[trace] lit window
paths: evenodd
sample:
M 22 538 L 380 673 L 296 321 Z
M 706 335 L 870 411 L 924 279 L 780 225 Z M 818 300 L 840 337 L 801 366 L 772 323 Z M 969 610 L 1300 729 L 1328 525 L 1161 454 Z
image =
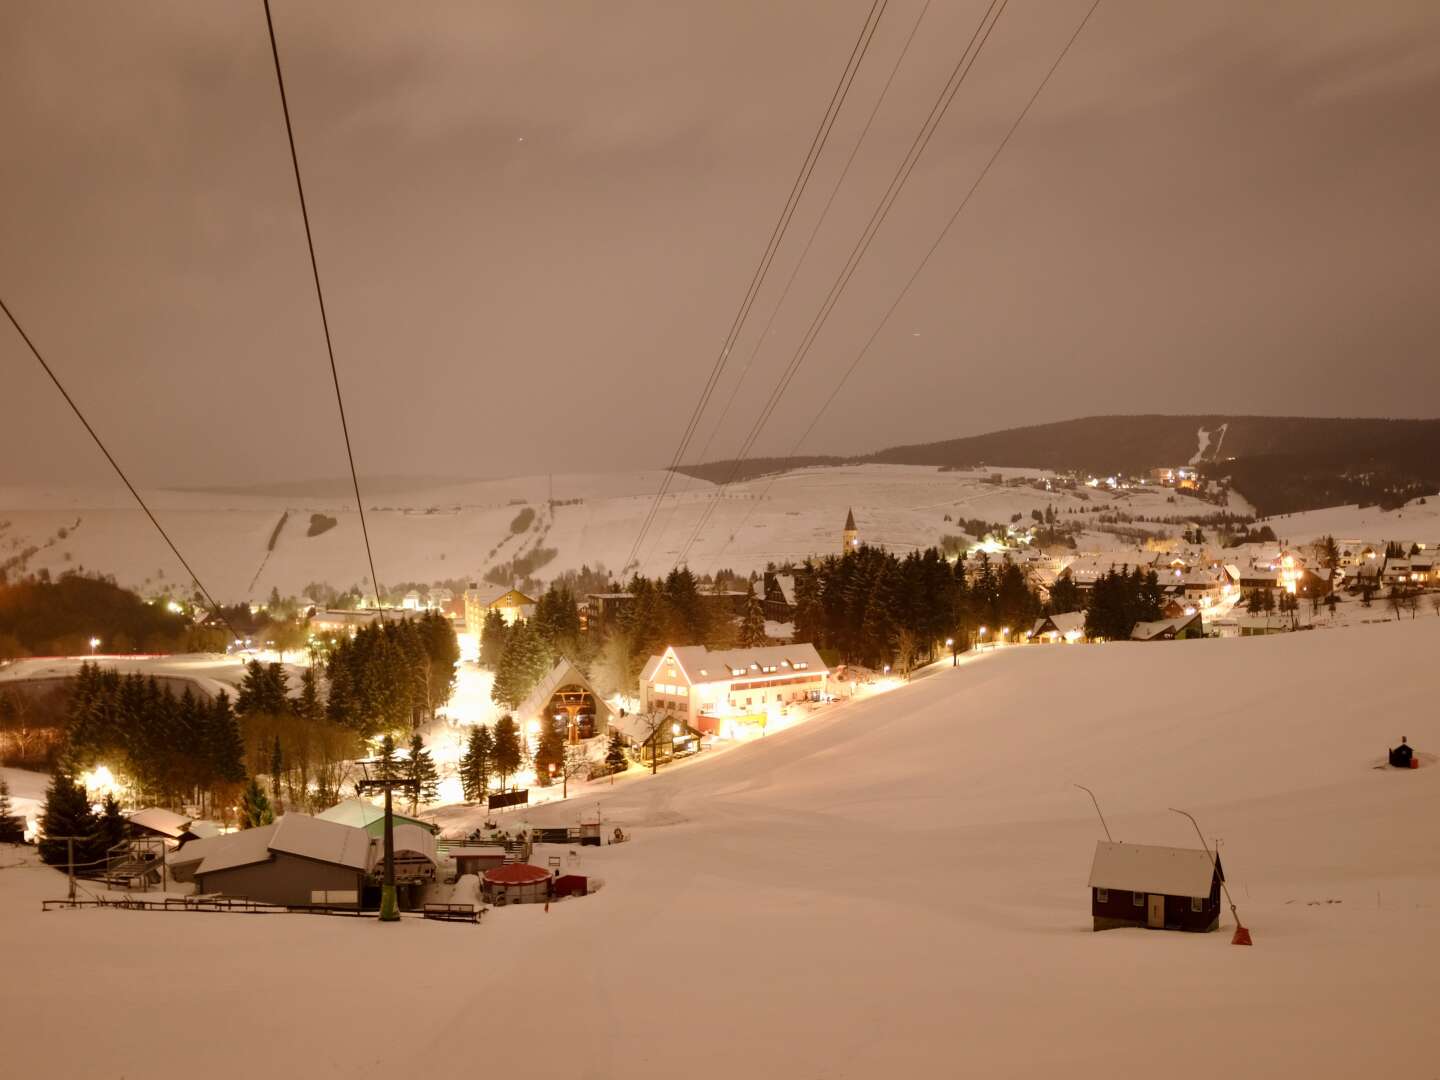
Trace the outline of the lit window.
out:
M 1193 912 L 1200 913 L 1204 911 L 1205 903 L 1205 898 L 1197 897 L 1191 897 L 1191 911 Z
M 1146 900 L 1146 894 L 1142 892 L 1132 892 L 1132 904 L 1136 907 L 1141 907 L 1145 906 Z
M 1097 888 L 1096 893 L 1096 899 L 1098 903 L 1108 903 L 1109 899 L 1109 890 L 1106 888 Z

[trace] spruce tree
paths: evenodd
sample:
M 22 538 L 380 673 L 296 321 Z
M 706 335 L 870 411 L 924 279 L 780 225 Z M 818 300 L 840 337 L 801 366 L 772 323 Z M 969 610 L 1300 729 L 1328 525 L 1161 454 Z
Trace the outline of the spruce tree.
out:
M 126 830 L 126 820 L 119 803 L 112 794 L 106 794 L 97 824 L 98 839 L 97 846 L 99 853 L 106 854 L 114 847 L 124 841 Z
M 306 720 L 314 722 L 324 718 L 324 709 L 320 701 L 316 673 L 314 667 L 304 669 L 302 674 L 301 691 L 295 707 L 296 715 Z
M 509 778 L 518 771 L 523 761 L 524 754 L 517 725 L 512 717 L 507 714 L 496 723 L 494 732 L 492 753 L 494 770 L 502 779 L 502 788 L 508 787 Z
M 396 748 L 394 739 L 392 735 L 386 734 L 381 741 L 379 752 L 376 756 L 376 766 L 378 779 L 403 779 L 401 766 L 395 755 Z
M 494 609 L 488 609 L 482 622 L 479 662 L 482 667 L 495 672 L 504 654 L 509 628 L 500 612 Z
M 752 583 L 745 601 L 745 611 L 739 628 L 739 645 L 748 648 L 760 647 L 768 644 L 763 606 Z
M 555 775 L 565 766 L 565 738 L 560 727 L 552 720 L 542 721 L 542 728 L 534 757 L 534 766 L 539 786 L 549 786 L 552 777 L 551 766 L 554 765 Z
M 489 728 L 483 724 L 471 730 L 466 751 L 460 766 L 460 777 L 465 799 L 469 802 L 481 801 L 486 795 L 494 766 L 493 759 L 494 742 Z
M 13 814 L 13 805 L 11 801 L 9 785 L 1 774 L 0 777 L 0 842 L 15 843 L 22 843 L 24 836 L 24 820 Z
M 629 763 L 621 735 L 618 731 L 611 731 L 605 760 L 612 777 L 612 784 L 614 774 L 626 771 Z
M 411 814 L 415 813 L 421 803 L 429 804 L 438 800 L 438 773 L 430 752 L 425 746 L 421 735 L 417 732 L 412 735 L 410 742 L 410 754 L 405 771 L 405 779 L 413 782 L 419 786 L 411 791 Z
M 245 781 L 244 750 L 239 724 L 226 691 L 220 691 L 208 712 L 206 727 L 206 743 L 211 775 L 211 783 L 239 783 Z
M 280 787 L 283 770 L 283 755 L 280 737 L 278 733 L 274 737 L 270 754 L 271 797 L 276 813 L 283 813 Z
M 269 800 L 256 778 L 252 778 L 241 793 L 239 805 L 239 825 L 241 829 L 252 829 L 272 823 L 274 819 L 274 812 Z
M 97 844 L 99 823 L 83 789 L 68 775 L 58 769 L 52 776 L 47 792 L 44 811 L 40 820 L 40 837 L 38 848 L 42 860 L 48 864 L 62 866 L 67 864 L 70 849 L 64 837 L 79 837 L 74 842 L 75 861 L 78 865 L 90 862 Z

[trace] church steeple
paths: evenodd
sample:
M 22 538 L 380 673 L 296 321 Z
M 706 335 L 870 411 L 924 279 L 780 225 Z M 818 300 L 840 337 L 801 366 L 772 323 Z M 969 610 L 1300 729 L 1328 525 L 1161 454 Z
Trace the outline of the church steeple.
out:
M 859 547 L 859 536 L 853 513 L 853 508 L 847 510 L 847 514 L 842 535 L 842 552 Z

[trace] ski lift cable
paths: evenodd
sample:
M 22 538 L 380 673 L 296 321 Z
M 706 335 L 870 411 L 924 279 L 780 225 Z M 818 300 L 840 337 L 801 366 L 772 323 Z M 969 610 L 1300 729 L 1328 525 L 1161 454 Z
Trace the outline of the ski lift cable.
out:
M 729 475 L 703 510 L 695 527 L 676 559 L 675 567 L 683 563 L 711 516 L 722 492 L 733 480 L 809 353 L 834 308 L 864 257 L 958 92 L 1008 5 L 1008 0 L 991 0 L 975 30 L 885 192 L 876 206 L 800 343 L 752 425 L 733 462 Z
M 381 591 L 375 567 L 363 502 L 361 497 L 354 457 L 329 324 L 300 168 L 270 1 L 264 0 L 264 8 L 282 109 L 319 310 L 345 446 L 370 574 L 370 580 L 375 592 L 377 607 L 380 603 Z
M 889 0 L 873 0 L 870 10 L 803 162 L 734 318 L 685 428 L 628 555 L 622 573 L 636 558 L 672 481 L 675 470 L 681 462 L 727 364 L 730 353 L 743 327 L 805 190 L 886 8 Z

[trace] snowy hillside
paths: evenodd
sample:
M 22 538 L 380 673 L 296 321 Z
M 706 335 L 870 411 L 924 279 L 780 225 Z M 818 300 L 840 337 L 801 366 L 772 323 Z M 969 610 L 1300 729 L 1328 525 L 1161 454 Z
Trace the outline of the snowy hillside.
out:
M 1277 537 L 1295 544 L 1305 543 L 1326 535 L 1334 536 L 1337 540 L 1360 539 L 1370 542 L 1396 541 L 1434 546 L 1440 542 L 1440 497 L 1412 501 L 1402 508 L 1383 512 L 1377 506 L 1362 507 L 1351 505 L 1265 518 L 1261 523 L 1271 526 Z
M 1204 516 L 1218 507 L 1165 489 L 1064 492 L 986 482 L 997 473 L 1009 480 L 1043 475 L 1035 470 L 989 469 L 983 474 L 912 466 L 867 465 L 805 469 L 733 485 L 726 489 L 687 560 L 698 573 L 725 567 L 747 572 L 777 561 L 836 551 L 846 510 L 853 506 L 863 539 L 901 550 L 934 544 L 960 527 L 944 517 L 1002 522 L 1046 508 L 1168 517 Z M 367 497 L 367 518 L 381 582 L 473 580 L 538 547 L 556 553 L 534 572 L 542 579 L 585 564 L 621 570 L 661 480 L 658 472 L 541 476 L 453 485 Z M 357 513 L 342 499 L 162 491 L 148 494 L 161 520 L 213 593 L 227 601 L 265 598 L 273 587 L 292 596 L 314 581 L 345 588 L 368 577 Z M 0 490 L 0 564 L 16 558 L 24 571 L 84 569 L 114 574 L 123 585 L 155 590 L 181 585 L 185 575 L 141 513 L 124 502 L 123 492 Z M 649 574 L 668 572 L 718 489 L 708 482 L 678 476 L 640 553 L 641 570 Z M 536 510 L 535 521 L 518 535 L 510 525 L 526 504 Z M 333 518 L 335 525 L 309 536 L 312 514 Z
M 998 650 L 737 749 L 599 789 L 603 819 L 632 833 L 631 843 L 581 851 L 581 870 L 605 881 L 598 894 L 553 905 L 492 910 L 479 927 L 284 916 L 170 915 L 115 911 L 39 912 L 39 899 L 62 894 L 61 875 L 1 855 L 0 954 L 25 977 L 0 981 L 9 1063 L 18 1075 L 190 1075 L 201 1060 L 208 1076 L 455 1074 L 474 1068 L 473 1024 L 505 1035 L 485 1043 L 484 1068 L 497 1074 L 612 1077 L 1114 1076 L 1428 1076 L 1434 1072 L 1433 1007 L 1440 987 L 1440 853 L 1433 832 L 1440 808 L 1440 725 L 1425 678 L 1440 642 L 1439 619 L 1260 639 Z M 1228 912 L 1218 934 L 1090 930 L 1087 876 L 1100 825 L 1076 781 L 1095 788 L 1118 840 L 1192 847 L 1195 833 L 1169 806 L 1192 810 L 1220 852 L 1254 948 L 1231 947 Z M 152 1015 L 190 1018 L 165 1030 L 163 1054 L 135 1037 L 132 1017 L 97 1003 L 139 993 Z M 381 994 L 404 1015 L 394 1038 L 355 1028 L 355 1010 Z M 1422 751 L 1425 767 L 1405 772 L 1372 768 L 1403 733 Z M 534 810 L 535 822 L 573 823 L 589 797 Z M 389 990 L 374 983 L 374 971 L 405 972 Z

